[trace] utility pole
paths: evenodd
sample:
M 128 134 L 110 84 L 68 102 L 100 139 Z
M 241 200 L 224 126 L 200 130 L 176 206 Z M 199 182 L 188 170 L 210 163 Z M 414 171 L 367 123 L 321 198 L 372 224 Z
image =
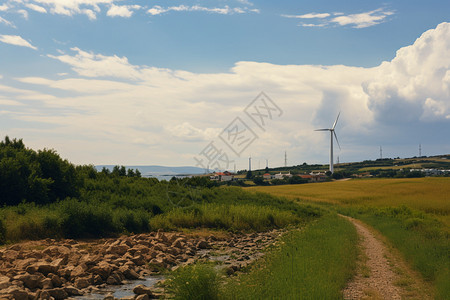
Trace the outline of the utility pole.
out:
M 287 151 L 285 151 L 285 160 L 284 158 L 285 167 L 287 167 Z

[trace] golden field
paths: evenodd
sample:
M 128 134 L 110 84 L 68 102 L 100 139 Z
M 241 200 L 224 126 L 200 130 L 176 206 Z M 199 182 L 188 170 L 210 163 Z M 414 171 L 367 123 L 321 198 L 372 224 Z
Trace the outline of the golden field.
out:
M 437 215 L 442 220 L 448 225 L 450 225 L 450 178 L 442 177 L 427 177 L 427 178 L 395 179 L 357 179 L 318 183 L 294 185 L 266 186 L 248 187 L 246 190 L 270 193 L 271 194 L 288 198 L 343 205 L 368 206 L 375 206 L 379 207 L 386 206 L 394 207 L 403 205 Z

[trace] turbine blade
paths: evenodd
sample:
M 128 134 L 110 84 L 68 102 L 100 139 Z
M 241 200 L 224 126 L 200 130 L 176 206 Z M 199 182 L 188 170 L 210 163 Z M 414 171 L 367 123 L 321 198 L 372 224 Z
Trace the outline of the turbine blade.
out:
M 333 125 L 332 129 L 335 129 L 335 127 L 338 121 L 340 114 L 340 112 L 339 112 L 337 117 Z
M 333 131 L 335 138 L 340 150 L 341 150 L 341 149 L 337 136 L 335 131 L 333 129 Z
M 330 131 L 330 129 L 317 129 L 314 131 Z

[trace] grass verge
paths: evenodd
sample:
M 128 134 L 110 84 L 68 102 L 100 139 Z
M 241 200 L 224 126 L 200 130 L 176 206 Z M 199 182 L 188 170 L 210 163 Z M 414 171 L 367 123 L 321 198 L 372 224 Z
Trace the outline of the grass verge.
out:
M 435 289 L 436 299 L 450 299 L 450 286 L 449 282 L 450 274 L 450 247 L 448 231 L 443 229 L 444 225 L 432 216 L 420 211 L 413 210 L 405 206 L 394 208 L 350 208 L 340 209 L 342 213 L 346 214 L 363 221 L 376 229 L 387 238 L 392 245 L 399 250 L 409 264 L 421 274 L 425 280 L 432 283 Z
M 328 214 L 307 226 L 302 230 L 294 230 L 285 235 L 282 239 L 267 255 L 264 259 L 256 264 L 249 273 L 230 278 L 222 290 L 222 298 L 227 299 L 337 299 L 342 298 L 341 291 L 354 272 L 356 266 L 357 250 L 356 246 L 358 239 L 356 231 L 352 224 L 334 214 Z

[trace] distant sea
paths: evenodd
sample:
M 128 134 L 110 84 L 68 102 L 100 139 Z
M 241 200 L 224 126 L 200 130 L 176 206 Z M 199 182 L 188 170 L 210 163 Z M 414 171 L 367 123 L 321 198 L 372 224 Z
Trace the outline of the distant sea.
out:
M 159 180 L 169 180 L 173 177 L 181 178 L 188 177 L 194 175 L 205 174 L 206 170 L 202 168 L 194 167 L 190 166 L 174 167 L 161 166 L 155 165 L 149 166 L 124 166 L 128 169 L 138 169 L 141 173 L 143 177 L 151 177 L 156 178 Z M 112 171 L 115 165 L 99 165 L 95 166 L 98 171 L 101 171 L 104 167 Z

